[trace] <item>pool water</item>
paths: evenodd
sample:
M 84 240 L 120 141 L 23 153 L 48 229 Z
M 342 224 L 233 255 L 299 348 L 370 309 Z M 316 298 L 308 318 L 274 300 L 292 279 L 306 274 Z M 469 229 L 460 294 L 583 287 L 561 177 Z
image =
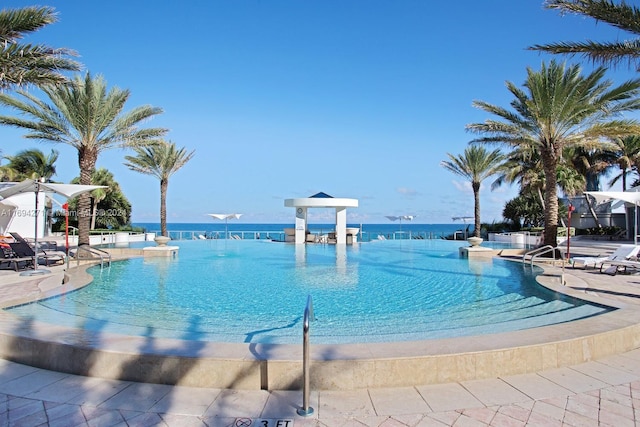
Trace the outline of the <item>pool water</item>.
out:
M 109 268 L 92 267 L 88 270 L 95 278 L 90 286 L 61 296 L 9 309 L 12 313 L 39 321 L 98 331 L 133 335 L 207 341 L 266 343 L 300 343 L 303 315 L 308 295 L 312 297 L 316 319 L 311 325 L 313 343 L 343 343 L 433 339 L 511 331 L 571 321 L 604 313 L 611 309 L 552 292 L 536 283 L 535 276 L 542 270 L 500 259 L 480 260 L 461 258 L 458 253 L 460 242 L 437 240 L 380 241 L 356 245 L 296 245 L 265 241 L 221 240 L 179 241 L 178 258 L 136 258 L 116 262 Z

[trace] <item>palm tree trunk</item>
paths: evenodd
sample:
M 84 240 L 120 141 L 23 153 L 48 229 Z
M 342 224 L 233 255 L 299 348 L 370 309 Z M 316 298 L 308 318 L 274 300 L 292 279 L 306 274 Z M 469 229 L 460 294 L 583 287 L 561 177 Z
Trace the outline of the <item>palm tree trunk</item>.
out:
M 597 228 L 601 229 L 603 227 L 602 226 L 593 207 L 589 197 L 585 194 L 585 199 L 590 213 L 592 216 L 597 227 Z
M 77 218 L 78 216 L 78 245 L 90 245 L 90 223 L 91 217 L 90 213 L 91 205 L 91 198 L 89 193 L 79 194 Z M 91 150 L 86 148 L 78 151 L 80 174 L 80 184 L 85 185 L 92 185 L 92 175 L 94 171 L 97 158 L 97 153 L 95 149 Z
M 480 205 L 480 199 L 479 197 L 480 183 L 472 182 L 472 186 L 474 194 L 474 221 L 475 219 L 474 226 L 474 234 L 473 232 L 474 237 L 481 237 L 481 228 Z
M 161 179 L 160 182 L 161 191 L 160 196 L 160 211 L 161 233 L 162 236 L 168 236 L 167 230 L 166 215 L 167 214 L 166 207 L 166 197 L 168 186 L 168 180 L 164 179 Z
M 543 210 L 545 209 L 545 205 L 544 196 L 542 192 L 541 187 L 538 186 L 537 188 L 537 192 L 540 203 Z

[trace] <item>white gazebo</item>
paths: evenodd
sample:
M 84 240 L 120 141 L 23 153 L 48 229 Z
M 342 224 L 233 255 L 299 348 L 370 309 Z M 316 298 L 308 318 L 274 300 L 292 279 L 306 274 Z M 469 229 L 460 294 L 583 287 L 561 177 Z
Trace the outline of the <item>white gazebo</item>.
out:
M 358 207 L 358 200 L 346 198 L 335 198 L 325 193 L 321 192 L 307 198 L 302 198 L 286 199 L 284 203 L 285 207 L 292 207 L 296 209 L 295 230 L 295 235 L 294 242 L 297 244 L 305 243 L 306 239 L 307 225 L 307 214 L 309 208 L 335 208 L 335 231 L 337 244 L 347 244 L 347 232 L 346 209 L 349 207 L 353 208 Z

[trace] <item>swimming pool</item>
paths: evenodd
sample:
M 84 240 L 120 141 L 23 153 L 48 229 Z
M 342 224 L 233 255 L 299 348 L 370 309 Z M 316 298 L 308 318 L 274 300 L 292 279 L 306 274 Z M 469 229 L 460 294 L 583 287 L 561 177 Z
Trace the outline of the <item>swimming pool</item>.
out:
M 323 344 L 435 339 L 520 330 L 566 322 L 602 314 L 612 309 L 553 292 L 537 284 L 534 277 L 542 270 L 495 258 L 483 260 L 460 258 L 458 252 L 459 242 L 439 240 L 383 241 L 351 246 L 333 245 L 295 245 L 263 241 L 208 240 L 204 241 L 180 241 L 178 258 L 137 258 L 116 262 L 109 269 L 90 268 L 95 281 L 85 288 L 57 297 L 10 309 L 13 314 L 42 322 L 91 330 L 138 336 L 206 341 L 286 344 L 300 342 L 302 315 L 308 294 L 313 298 L 316 320 L 312 325 L 313 342 Z

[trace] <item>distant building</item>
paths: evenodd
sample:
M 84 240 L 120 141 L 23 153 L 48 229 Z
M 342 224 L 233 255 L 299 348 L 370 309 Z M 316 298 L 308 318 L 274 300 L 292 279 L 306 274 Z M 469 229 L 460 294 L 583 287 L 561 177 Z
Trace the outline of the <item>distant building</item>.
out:
M 591 197 L 591 205 L 601 226 L 606 227 L 617 227 L 628 230 L 630 235 L 634 227 L 633 223 L 635 216 L 635 210 L 634 205 L 625 203 L 620 201 L 610 201 L 598 203 Z M 560 199 L 565 206 L 572 204 L 576 210 L 572 212 L 571 222 L 571 226 L 577 229 L 585 229 L 597 227 L 597 223 L 590 210 L 585 195 L 581 195 L 575 197 Z M 564 218 L 565 222 L 568 218 Z

